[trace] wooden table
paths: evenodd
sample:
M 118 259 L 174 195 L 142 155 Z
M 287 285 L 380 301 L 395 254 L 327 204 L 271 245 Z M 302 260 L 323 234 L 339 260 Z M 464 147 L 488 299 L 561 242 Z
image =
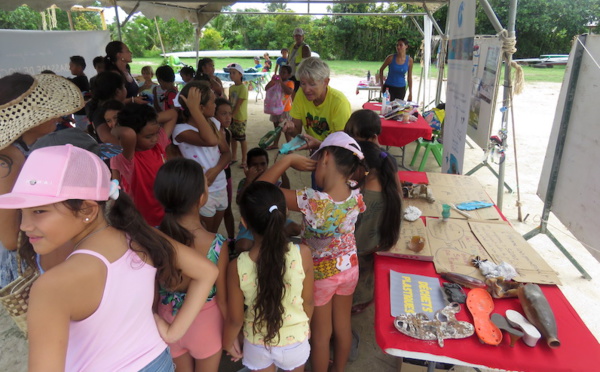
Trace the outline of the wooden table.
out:
M 597 370 L 600 360 L 600 345 L 557 286 L 553 285 L 540 285 L 554 313 L 557 323 L 560 347 L 551 350 L 542 337 L 535 348 L 528 347 L 520 340 L 511 349 L 509 339 L 505 331 L 503 341 L 498 347 L 481 344 L 476 335 L 460 340 L 446 340 L 443 348 L 439 347 L 436 341 L 422 341 L 402 334 L 395 329 L 390 310 L 390 270 L 405 273 L 435 277 L 439 277 L 432 262 L 421 261 L 376 255 L 375 261 L 375 331 L 377 343 L 383 351 L 391 355 L 452 364 L 520 371 L 588 371 Z M 511 309 L 524 313 L 517 298 L 494 299 L 494 312 L 504 315 L 506 310 Z M 462 304 L 462 311 L 457 314 L 457 319 L 474 322 L 466 306 Z
M 380 144 L 388 147 L 392 146 L 401 148 L 402 152 L 401 168 L 408 169 L 404 164 L 405 150 L 406 145 L 420 138 L 431 140 L 432 138 L 432 128 L 422 116 L 423 115 L 418 115 L 416 122 L 405 123 L 395 120 L 388 120 L 382 117 L 381 118 L 382 131 L 378 138 Z M 381 110 L 381 103 L 368 102 L 363 105 L 363 109 L 369 109 L 379 113 Z

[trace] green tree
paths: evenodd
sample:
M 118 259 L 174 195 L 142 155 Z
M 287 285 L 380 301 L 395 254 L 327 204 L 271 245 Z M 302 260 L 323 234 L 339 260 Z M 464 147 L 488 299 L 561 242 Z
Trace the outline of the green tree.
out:
M 204 31 L 202 37 L 199 42 L 199 50 L 218 50 L 222 48 L 223 38 L 217 29 L 209 28 Z
M 267 4 L 266 8 L 268 12 L 280 12 L 289 11 L 289 8 L 287 7 L 287 3 L 283 2 L 280 3 L 274 2 L 272 3 Z
M 40 13 L 35 11 L 27 6 L 24 5 L 17 8 L 13 11 L 6 11 L 0 10 L 0 29 L 10 29 L 33 30 L 37 30 L 41 29 L 42 22 Z
M 516 26 L 517 46 L 518 51 L 514 56 L 518 58 L 536 57 L 542 54 L 569 53 L 571 48 L 571 42 L 574 36 L 589 32 L 585 25 L 600 16 L 600 0 L 528 0 L 518 2 Z M 508 0 L 490 0 L 490 3 L 495 11 L 498 18 L 505 28 L 508 21 Z M 476 24 L 476 34 L 497 34 L 482 10 L 478 9 Z
M 189 21 L 185 20 L 181 22 L 173 18 L 172 18 L 167 21 L 162 20 L 161 18 L 157 18 L 160 29 L 163 42 L 167 52 L 186 50 L 192 50 L 195 38 L 194 27 Z M 160 48 L 160 45 L 156 46 Z

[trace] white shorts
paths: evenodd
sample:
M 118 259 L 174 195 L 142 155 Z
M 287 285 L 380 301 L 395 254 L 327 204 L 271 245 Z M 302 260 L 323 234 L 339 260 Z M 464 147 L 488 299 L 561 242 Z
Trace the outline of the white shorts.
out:
M 200 215 L 204 217 L 213 217 L 217 211 L 223 211 L 227 209 L 228 203 L 228 199 L 227 190 L 225 187 L 224 189 L 208 193 L 208 199 L 206 203 L 200 210 Z
M 252 370 L 259 370 L 264 369 L 274 364 L 279 368 L 283 370 L 292 370 L 306 363 L 310 354 L 310 345 L 307 337 L 303 342 L 296 343 L 284 346 L 267 348 L 265 346 L 252 344 L 248 340 L 244 339 L 243 350 L 243 357 L 242 361 L 243 365 Z

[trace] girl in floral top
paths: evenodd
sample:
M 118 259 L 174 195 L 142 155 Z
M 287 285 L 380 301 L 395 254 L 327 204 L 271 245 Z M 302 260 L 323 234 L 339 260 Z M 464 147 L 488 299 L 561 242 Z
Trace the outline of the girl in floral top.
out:
M 179 341 L 169 344 L 174 361 L 178 371 L 218 371 L 221 355 L 223 323 L 227 313 L 226 292 L 226 273 L 228 262 L 228 246 L 223 236 L 206 231 L 201 223 L 198 211 L 208 200 L 208 189 L 202 166 L 194 160 L 178 158 L 165 163 L 159 170 L 154 185 L 154 193 L 166 212 L 159 229 L 163 232 L 179 242 L 191 247 L 205 256 L 219 268 L 219 275 L 209 295 L 206 303 L 186 333 Z M 184 280 L 174 291 L 160 290 L 161 299 L 158 309 L 159 316 L 170 324 L 175 318 L 184 301 L 190 280 L 184 276 Z
M 288 209 L 303 213 L 302 240 L 311 248 L 314 267 L 314 299 L 315 307 L 311 325 L 311 363 L 313 372 L 328 371 L 330 347 L 329 343 L 333 333 L 334 347 L 333 371 L 344 371 L 351 347 L 352 340 L 350 314 L 352 302 L 352 296 L 358 280 L 358 263 L 356 245 L 354 235 L 354 226 L 359 214 L 366 210 L 357 184 L 349 179 L 363 161 L 364 157 L 359 146 L 354 139 L 342 132 L 336 132 L 329 135 L 313 155 L 311 160 L 296 154 L 287 155 L 265 172 L 258 180 L 275 183 L 283 172 L 290 167 L 298 170 L 315 171 L 316 183 L 323 191 L 306 188 L 299 190 L 281 190 L 285 193 Z

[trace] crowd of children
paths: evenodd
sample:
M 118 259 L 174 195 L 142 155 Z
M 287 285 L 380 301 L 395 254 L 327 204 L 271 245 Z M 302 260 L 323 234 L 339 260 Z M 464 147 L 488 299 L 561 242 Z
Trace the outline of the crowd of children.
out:
M 113 42 L 105 59 L 93 61 L 98 72 L 103 62 L 119 73 L 100 71 L 88 88 L 93 96 L 85 108 L 90 124 L 85 128 L 96 140 L 119 147 L 118 154 L 103 162 L 97 155 L 67 144 L 33 150 L 9 194 L 0 195 L 0 209 L 22 209 L 21 229 L 28 237 L 20 248 L 30 259 L 64 249 L 71 253 L 40 277 L 32 288 L 29 313 L 30 371 L 40 371 L 50 366 L 70 370 L 115 370 L 172 371 L 171 356 L 178 371 L 218 371 L 223 350 L 252 370 L 303 370 L 309 358 L 313 372 L 345 371 L 352 344 L 351 314 L 362 311 L 373 300 L 372 253 L 391 248 L 398 239 L 400 200 L 395 160 L 376 143 L 380 128 L 379 116 L 365 109 L 353 113 L 343 130 L 326 135 L 309 158 L 296 153 L 282 156 L 269 168 L 269 150 L 279 148 L 279 136 L 268 149 L 247 148 L 248 88 L 243 82 L 244 69 L 238 63 L 228 66 L 232 85 L 227 92 L 214 73 L 214 61 L 205 57 L 197 67 L 180 70 L 185 84 L 178 92 L 172 67 L 162 66 L 155 71 L 158 84 L 153 82 L 154 70 L 148 65 L 142 69 L 143 81 L 137 86 L 138 94 L 130 96 L 130 83 L 119 56 L 131 54 L 123 43 Z M 275 63 L 274 76 L 265 88 L 281 87 L 283 114 L 268 117 L 276 129 L 292 118 L 294 86 L 285 48 Z M 286 171 L 290 169 L 313 173 L 313 186 L 292 189 Z M 85 78 L 85 62 L 75 56 L 70 59 L 76 82 Z M 241 146 L 240 164 L 246 178 L 233 180 L 230 166 L 238 161 L 237 142 Z M 238 204 L 241 217 L 237 234 L 231 204 Z M 288 210 L 301 213 L 301 225 L 288 218 Z M 159 295 L 158 305 L 153 307 L 155 277 Z M 217 233 L 223 220 L 227 238 Z M 62 114 L 81 112 L 82 105 Z M 265 67 L 272 67 L 267 53 Z M 234 180 L 239 185 L 234 199 Z M 310 143 L 320 142 L 305 136 Z

